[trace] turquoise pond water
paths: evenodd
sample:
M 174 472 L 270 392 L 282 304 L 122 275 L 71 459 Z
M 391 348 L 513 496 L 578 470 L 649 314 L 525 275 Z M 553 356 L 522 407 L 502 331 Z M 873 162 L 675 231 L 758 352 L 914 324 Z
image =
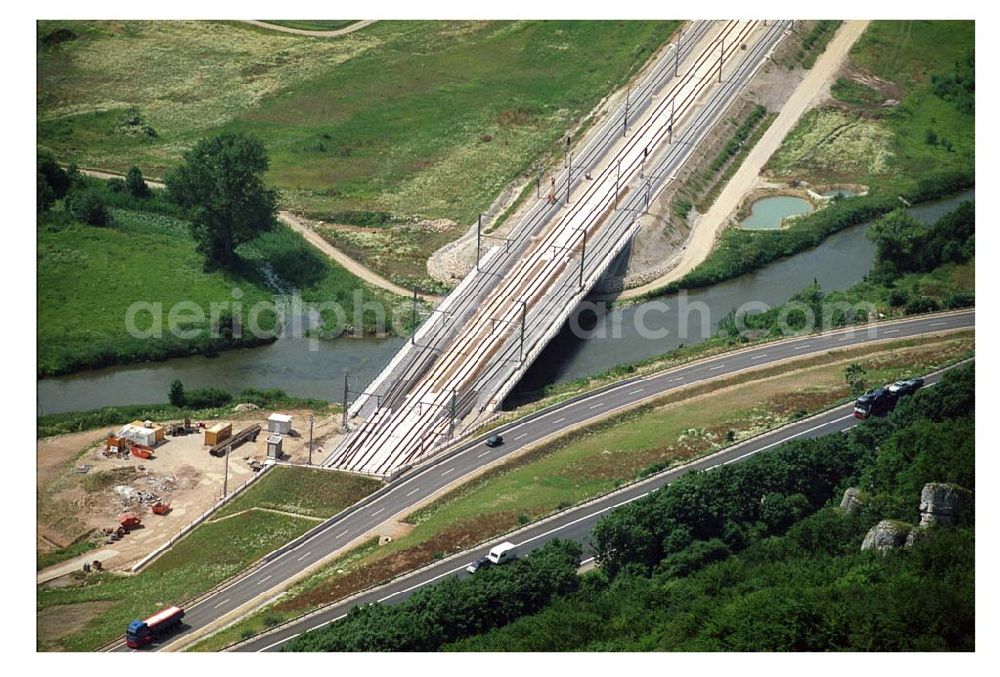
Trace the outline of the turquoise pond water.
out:
M 807 199 L 791 196 L 775 196 L 761 199 L 753 203 L 750 215 L 741 222 L 741 227 L 750 230 L 770 230 L 779 228 L 783 219 L 789 216 L 803 214 L 812 211 L 812 206 Z

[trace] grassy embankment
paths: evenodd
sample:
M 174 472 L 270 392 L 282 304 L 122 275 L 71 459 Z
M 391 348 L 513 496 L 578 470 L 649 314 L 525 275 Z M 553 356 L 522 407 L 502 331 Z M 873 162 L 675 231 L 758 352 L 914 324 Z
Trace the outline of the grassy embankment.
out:
M 40 39 L 60 27 L 72 30 L 77 38 L 39 49 L 39 143 L 67 161 L 120 171 L 135 163 L 150 175 L 161 176 L 178 161 L 181 151 L 205 135 L 224 130 L 251 132 L 263 140 L 272 162 L 267 180 L 281 191 L 281 205 L 338 225 L 323 231 L 334 243 L 391 279 L 428 285 L 424 261 L 431 251 L 452 239 L 512 181 L 545 153 L 558 153 L 558 141 L 606 94 L 632 75 L 670 35 L 680 22 L 381 22 L 335 40 L 323 41 L 235 24 L 176 22 L 39 22 Z M 124 100 L 134 105 L 156 136 L 120 134 Z M 447 219 L 460 225 L 420 229 L 418 219 Z M 142 78 L 123 65 L 142 62 Z
M 353 293 L 358 290 L 363 301 L 386 296 L 370 289 L 347 271 L 316 252 L 301 236 L 282 225 L 239 248 L 241 264 L 237 270 L 206 271 L 187 226 L 161 191 L 154 191 L 151 197 L 142 200 L 112 190 L 106 182 L 85 177 L 74 190 L 94 190 L 108 203 L 111 221 L 108 227 L 95 227 L 77 221 L 66 211 L 63 200 L 38 218 L 38 375 L 47 376 L 110 365 L 205 353 L 267 342 L 244 330 L 242 338 L 211 338 L 208 327 L 212 304 L 221 304 L 222 316 L 240 314 L 241 326 L 247 329 L 250 310 L 256 303 L 273 301 L 277 292 L 264 275 L 267 268 L 274 272 L 285 290 L 298 289 L 306 302 L 337 301 L 346 309 L 347 331 L 353 330 Z M 137 301 L 161 305 L 162 336 L 136 339 L 125 326 L 128 308 Z M 192 302 L 204 312 L 205 321 L 195 326 L 178 321 L 180 328 L 198 331 L 194 338 L 178 338 L 168 331 L 171 308 L 181 302 Z M 144 331 L 153 325 L 149 310 L 136 315 L 135 326 Z M 258 322 L 264 330 L 274 329 L 275 315 L 270 311 L 258 315 Z M 327 312 L 327 327 L 333 328 L 335 319 Z M 369 330 L 367 316 L 362 329 Z
M 972 22 L 945 21 L 915 22 L 874 21 L 851 51 L 851 71 L 862 74 L 833 88 L 837 102 L 806 113 L 765 167 L 765 173 L 780 180 L 804 180 L 812 184 L 862 184 L 871 187 L 869 196 L 847 199 L 799 219 L 785 230 L 752 232 L 729 227 L 709 257 L 683 279 L 648 294 L 647 299 L 681 289 L 706 286 L 757 269 L 777 259 L 817 245 L 831 233 L 871 219 L 901 206 L 897 196 L 904 195 L 912 202 L 932 199 L 974 185 L 974 113 L 968 106 L 935 93 L 933 77 L 951 77 L 973 49 L 974 26 Z M 870 76 L 878 77 L 878 91 L 857 79 Z M 882 107 L 882 101 L 899 97 L 899 105 Z
M 778 367 L 686 390 L 573 432 L 507 462 L 466 483 L 405 518 L 413 530 L 386 546 L 366 542 L 291 589 L 283 599 L 196 645 L 199 650 L 214 650 L 321 605 L 433 561 L 447 554 L 611 490 L 626 482 L 685 462 L 850 398 L 843 374 L 845 365 L 856 362 L 866 367 L 870 383 L 882 383 L 906 374 L 926 372 L 971 355 L 974 344 L 971 332 L 960 336 L 893 342 L 872 353 L 870 348 L 840 351 L 798 362 L 792 367 Z
M 130 620 L 147 615 L 166 604 L 178 603 L 204 592 L 242 570 L 262 556 L 308 530 L 322 518 L 331 516 L 377 488 L 378 481 L 329 471 L 302 468 L 276 467 L 224 510 L 202 525 L 139 574 L 130 576 L 108 573 L 86 575 L 74 574 L 71 586 L 51 588 L 40 587 L 37 592 L 38 617 L 46 619 L 45 627 L 59 627 L 61 611 L 71 609 L 78 615 L 80 606 L 60 607 L 83 604 L 93 610 L 79 629 L 71 634 L 41 633 L 38 649 L 91 650 L 121 635 Z

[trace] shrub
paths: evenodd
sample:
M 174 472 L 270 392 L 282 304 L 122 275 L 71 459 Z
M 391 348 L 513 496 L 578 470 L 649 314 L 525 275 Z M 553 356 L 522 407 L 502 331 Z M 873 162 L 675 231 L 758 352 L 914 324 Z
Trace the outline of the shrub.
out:
M 134 166 L 128 170 L 125 181 L 125 186 L 128 192 L 133 196 L 139 198 L 147 198 L 150 194 L 150 190 L 144 179 L 142 172 L 138 167 Z
M 187 402 L 183 384 L 180 380 L 173 380 L 169 386 L 168 397 L 170 404 L 179 408 L 184 407 Z
M 104 200 L 100 193 L 92 188 L 73 193 L 69 198 L 68 207 L 71 214 L 79 220 L 94 226 L 107 226 L 110 222 L 110 216 Z
M 218 388 L 211 387 L 207 388 L 192 390 L 187 392 L 185 397 L 186 405 L 196 409 L 203 408 L 218 407 L 230 403 L 233 399 L 231 394 Z

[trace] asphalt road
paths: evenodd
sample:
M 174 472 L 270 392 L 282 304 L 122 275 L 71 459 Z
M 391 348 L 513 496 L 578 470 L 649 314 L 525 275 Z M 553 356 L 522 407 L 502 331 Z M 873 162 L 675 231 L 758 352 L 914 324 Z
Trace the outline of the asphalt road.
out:
M 359 504 L 339 514 L 275 554 L 273 558 L 244 576 L 187 608 L 182 629 L 164 641 L 165 646 L 235 610 L 264 593 L 274 591 L 298 573 L 365 535 L 394 515 L 407 513 L 414 505 L 439 490 L 486 465 L 557 432 L 682 387 L 788 359 L 884 340 L 893 340 L 935 332 L 975 327 L 975 310 L 929 315 L 887 323 L 800 337 L 724 354 L 650 376 L 631 379 L 542 411 L 491 432 L 504 435 L 505 445 L 491 449 L 482 444 L 482 438 L 473 439 L 413 470 Z M 825 426 L 801 434 L 822 434 L 851 423 L 843 418 L 848 410 L 836 410 Z M 568 538 L 581 537 L 590 529 L 582 520 L 579 525 L 567 526 L 557 535 Z M 727 451 L 736 457 L 749 451 L 747 447 Z M 656 479 L 662 483 L 670 480 L 671 474 Z M 112 650 L 128 650 L 123 643 Z M 374 594 L 384 598 L 388 591 Z
M 464 578 L 470 576 L 464 569 L 472 561 L 487 554 L 492 546 L 504 540 L 510 540 L 518 546 L 518 555 L 522 556 L 556 538 L 578 541 L 584 546 L 585 563 L 592 560 L 589 544 L 589 534 L 596 522 L 613 509 L 637 500 L 692 471 L 706 470 L 741 461 L 795 439 L 807 439 L 847 430 L 861 423 L 853 415 L 853 402 L 757 437 L 676 469 L 654 477 L 560 514 L 485 546 L 464 552 L 390 583 L 325 609 L 237 647 L 237 651 L 280 651 L 285 644 L 302 633 L 323 627 L 344 617 L 353 607 L 374 603 L 399 603 L 422 587 L 433 584 L 449 576 Z M 940 380 L 941 373 L 927 378 L 925 388 Z

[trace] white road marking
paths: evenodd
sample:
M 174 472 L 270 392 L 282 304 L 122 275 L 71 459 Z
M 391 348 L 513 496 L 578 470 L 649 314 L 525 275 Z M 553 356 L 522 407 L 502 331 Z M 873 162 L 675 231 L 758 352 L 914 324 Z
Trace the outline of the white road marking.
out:
M 929 324 L 929 326 L 938 326 L 942 325 L 947 324 L 947 322 L 941 321 L 939 322 L 934 322 Z
M 257 585 L 263 584 L 266 581 L 271 578 L 270 574 L 265 577 L 257 581 Z
M 345 531 L 335 537 L 335 538 L 339 538 L 347 534 L 349 532 L 345 530 Z
M 671 379 L 671 382 L 682 381 L 683 381 L 685 377 L 679 377 Z
M 794 347 L 796 348 L 794 349 L 799 350 L 807 348 L 811 346 L 811 344 L 803 344 L 799 346 Z
M 901 330 L 899 329 L 891 329 L 887 330 L 885 330 L 882 332 L 886 334 L 893 333 L 897 333 Z
M 849 340 L 849 339 L 853 337 L 847 336 L 837 338 L 838 342 L 841 342 Z
M 523 433 L 514 438 L 514 442 L 515 441 L 519 440 L 527 436 L 527 433 Z
M 442 472 L 441 475 L 444 476 L 450 473 L 454 470 L 454 467 L 452 467 Z
M 225 604 L 229 601 L 229 598 L 227 598 L 217 604 L 212 608 L 216 609 Z
M 559 419 L 553 422 L 556 424 L 563 422 L 565 419 L 565 417 L 563 417 Z
M 590 410 L 595 409 L 601 407 L 603 403 L 598 403 L 589 407 Z
M 371 514 L 372 517 L 374 517 L 378 515 L 384 511 L 386 509 L 383 507 Z
M 633 395 L 644 391 L 646 389 L 644 388 L 640 388 L 627 392 L 628 395 Z
M 416 493 L 420 491 L 420 489 L 419 487 L 404 495 L 407 497 L 411 496 Z
M 720 364 L 720 365 L 709 367 L 709 371 L 714 370 L 720 369 L 725 367 L 725 364 Z
M 477 458 L 481 458 L 485 456 L 490 453 L 490 451 L 492 450 L 488 449 L 487 450 L 481 453 L 477 456 Z
M 311 551 L 307 552 L 297 559 L 297 561 L 301 561 L 307 557 L 311 554 Z
M 766 355 L 768 354 L 760 354 L 762 355 L 751 356 L 750 360 L 762 359 L 768 356 Z

